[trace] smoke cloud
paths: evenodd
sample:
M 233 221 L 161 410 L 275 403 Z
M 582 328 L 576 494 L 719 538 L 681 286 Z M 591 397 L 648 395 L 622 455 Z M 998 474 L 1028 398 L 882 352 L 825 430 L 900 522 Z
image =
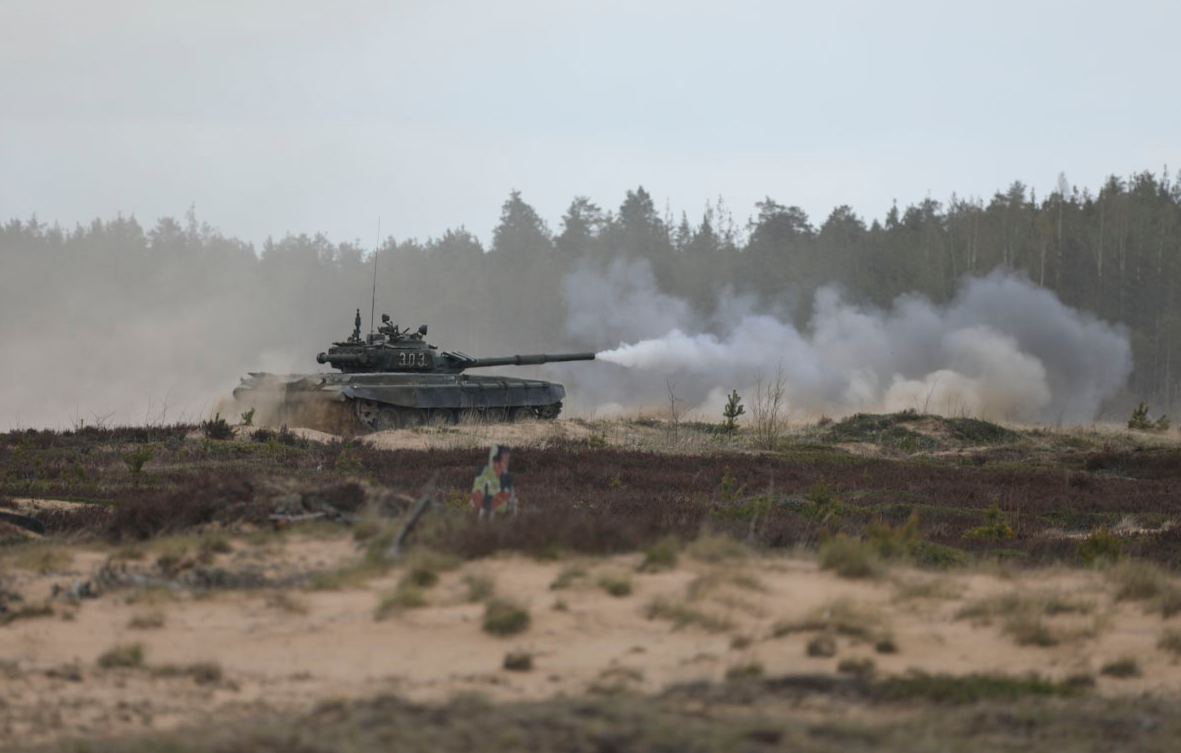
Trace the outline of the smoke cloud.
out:
M 1132 368 L 1129 341 L 1123 330 L 1062 304 L 1053 294 L 1018 276 L 1000 272 L 962 280 L 957 295 L 947 306 L 937 306 L 921 296 L 901 296 L 886 311 L 861 307 L 846 301 L 834 285 L 817 290 L 809 323 L 801 330 L 774 314 L 756 313 L 751 299 L 724 294 L 715 316 L 706 322 L 692 315 L 686 303 L 657 292 L 644 262 L 616 262 L 597 281 L 585 270 L 568 282 L 578 290 L 569 296 L 571 331 L 585 337 L 598 325 L 600 341 L 624 335 L 618 346 L 599 353 L 598 359 L 624 367 L 594 376 L 575 375 L 579 388 L 593 395 L 603 413 L 644 405 L 667 404 L 669 387 L 711 415 L 717 412 L 730 388 L 749 394 L 757 380 L 772 381 L 782 373 L 790 410 L 795 416 L 909 409 L 1000 420 L 1087 422 L 1095 419 L 1103 402 L 1123 386 Z M 616 380 L 618 370 L 631 373 Z

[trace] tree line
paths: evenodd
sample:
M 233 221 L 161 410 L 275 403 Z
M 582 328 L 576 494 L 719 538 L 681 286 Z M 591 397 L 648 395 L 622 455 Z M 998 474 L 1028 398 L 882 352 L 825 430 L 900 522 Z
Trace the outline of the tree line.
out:
M 603 208 L 587 197 L 575 197 L 554 229 L 515 190 L 507 197 L 488 245 L 462 226 L 426 240 L 386 238 L 376 253 L 380 310 L 431 323 L 433 340 L 445 346 L 489 355 L 492 349 L 528 352 L 567 346 L 602 347 L 617 343 L 574 343 L 565 331 L 561 279 L 578 264 L 602 265 L 619 256 L 649 261 L 661 291 L 685 298 L 704 313 L 712 310 L 722 289 L 750 294 L 805 323 L 814 290 L 837 281 L 853 300 L 884 307 L 900 294 L 919 293 L 938 303 L 950 301 L 961 277 L 1007 267 L 1057 294 L 1063 303 L 1128 327 L 1135 363 L 1128 396 L 1168 411 L 1181 394 L 1181 299 L 1181 175 L 1174 181 L 1167 171 L 1109 178 L 1096 191 L 1070 186 L 1062 175 L 1055 190 L 1043 198 L 1018 181 L 988 198 L 925 199 L 902 209 L 896 205 L 870 224 L 843 205 L 818 222 L 798 207 L 764 198 L 745 222 L 737 221 L 720 198 L 694 216 L 661 212 L 643 186 L 627 192 L 618 208 Z M 213 298 L 236 311 L 249 337 L 234 341 L 239 358 L 258 348 L 307 349 L 310 340 L 320 347 L 348 333 L 354 308 L 367 308 L 374 256 L 356 242 L 334 242 L 322 235 L 291 235 L 256 247 L 200 223 L 191 209 L 183 219 L 164 217 L 146 230 L 132 215 L 69 228 L 13 218 L 0 226 L 0 330 L 11 343 L 17 331 L 54 339 L 69 326 L 56 312 L 77 312 L 92 303 L 117 328 L 119 316 L 138 311 L 205 311 Z

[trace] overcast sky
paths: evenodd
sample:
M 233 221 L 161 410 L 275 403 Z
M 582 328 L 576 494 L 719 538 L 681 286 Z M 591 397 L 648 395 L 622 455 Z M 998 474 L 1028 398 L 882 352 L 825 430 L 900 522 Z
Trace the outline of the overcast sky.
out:
M 763 196 L 803 207 L 818 225 L 837 204 L 849 204 L 868 221 L 883 216 L 894 198 L 902 205 L 951 194 L 987 197 L 1016 178 L 1048 193 L 1061 170 L 1073 184 L 1095 188 L 1106 175 L 1181 165 L 1181 101 L 1176 94 L 1181 57 L 1181 2 L 1154 2 L 791 2 L 367 2 L 92 0 L 0 0 L 0 219 L 37 217 L 66 225 L 123 212 L 149 226 L 194 204 L 199 218 L 250 242 L 302 231 L 372 245 L 379 215 L 384 235 L 425 238 L 463 224 L 487 243 L 506 195 L 518 188 L 556 231 L 571 197 L 585 194 L 605 208 L 617 208 L 626 190 L 643 184 L 659 204 L 699 219 L 704 202 L 722 195 L 740 221 Z

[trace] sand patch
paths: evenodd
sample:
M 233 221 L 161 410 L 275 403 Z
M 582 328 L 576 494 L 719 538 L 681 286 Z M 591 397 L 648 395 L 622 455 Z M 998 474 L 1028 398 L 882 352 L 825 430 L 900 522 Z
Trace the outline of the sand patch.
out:
M 340 590 L 270 589 L 193 592 L 116 589 L 76 603 L 54 602 L 54 615 L 0 626 L 0 642 L 9 677 L 0 690 L 0 726 L 13 741 L 47 741 L 63 734 L 123 733 L 304 706 L 319 699 L 392 691 L 418 700 L 443 700 L 460 691 L 477 690 L 496 699 L 538 699 L 620 686 L 646 691 L 700 679 L 720 680 L 734 666 L 760 665 L 765 673 L 835 672 L 841 659 L 871 659 L 881 674 L 908 671 L 1037 673 L 1059 678 L 1083 672 L 1096 675 L 1100 694 L 1164 692 L 1181 682 L 1181 666 L 1156 644 L 1163 630 L 1181 626 L 1181 617 L 1165 620 L 1136 603 L 1114 601 L 1111 582 L 1092 571 L 1036 571 L 1012 578 L 1003 572 L 929 573 L 898 568 L 882 581 L 843 580 L 803 559 L 767 558 L 710 564 L 685 557 L 672 571 L 638 572 L 639 554 L 551 563 L 508 555 L 466 563 L 423 590 L 427 604 L 375 620 L 377 604 L 401 580 L 401 569 Z M 964 607 L 1009 593 L 1090 601 L 1090 613 L 1041 616 L 1063 636 L 1053 646 L 1020 645 L 1006 629 L 1005 614 L 986 620 L 963 618 Z M 359 555 L 352 538 L 295 537 L 252 546 L 235 539 L 234 551 L 220 555 L 222 564 L 255 558 L 279 570 L 338 567 Z M 482 631 L 483 603 L 469 600 L 473 577 L 529 610 L 531 625 L 521 634 L 500 638 Z M 49 598 L 52 583 L 69 581 L 105 564 L 105 554 L 77 551 L 69 574 L 27 574 L 17 585 L 29 600 Z M 723 629 L 653 615 L 652 604 L 660 599 L 722 618 Z M 101 669 L 98 657 L 116 645 L 142 644 L 144 668 Z M 160 674 L 159 667 L 181 667 L 216 664 L 221 678 L 203 684 L 187 673 Z M 1140 675 L 1120 680 L 1099 674 L 1104 665 L 1124 657 L 1135 657 Z M 630 573 L 631 593 L 612 595 L 602 584 L 604 574 Z M 533 671 L 511 673 L 502 667 L 508 651 L 531 654 Z M 837 652 L 831 656 L 809 656 L 809 640 L 831 632 Z M 866 631 L 853 630 L 832 615 L 866 615 Z M 572 563 L 586 574 L 550 588 Z M 880 638 L 888 636 L 896 652 L 882 653 Z

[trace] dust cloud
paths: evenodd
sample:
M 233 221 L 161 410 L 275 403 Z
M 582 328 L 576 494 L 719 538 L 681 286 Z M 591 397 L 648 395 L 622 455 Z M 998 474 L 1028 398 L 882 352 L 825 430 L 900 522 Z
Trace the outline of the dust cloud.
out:
M 793 415 L 913 408 L 949 414 L 1042 421 L 1086 422 L 1124 384 L 1132 365 L 1124 331 L 1062 305 L 1052 294 L 1018 277 L 999 273 L 963 281 L 953 301 L 943 307 L 916 296 L 901 296 L 885 311 L 855 305 L 830 286 L 816 292 L 808 324 L 796 327 L 785 313 L 752 296 L 721 290 L 708 310 L 662 290 L 647 260 L 632 258 L 570 258 L 486 253 L 475 237 L 461 230 L 424 243 L 386 239 L 378 253 L 376 313 L 389 312 L 401 326 L 430 325 L 429 342 L 477 356 L 592 350 L 601 351 L 598 361 L 482 371 L 557 381 L 567 385 L 566 415 L 586 416 L 662 410 L 670 391 L 706 420 L 717 420 L 724 394 L 733 388 L 748 396 L 759 375 L 772 380 L 781 365 Z M 332 244 L 321 236 L 288 237 L 257 250 L 197 222 L 191 211 L 185 224 L 165 217 L 147 232 L 129 217 L 67 231 L 14 221 L 0 229 L 0 429 L 192 422 L 227 409 L 222 401 L 247 372 L 306 373 L 321 371 L 315 354 L 349 335 L 357 307 L 368 330 L 374 255 L 355 243 Z

